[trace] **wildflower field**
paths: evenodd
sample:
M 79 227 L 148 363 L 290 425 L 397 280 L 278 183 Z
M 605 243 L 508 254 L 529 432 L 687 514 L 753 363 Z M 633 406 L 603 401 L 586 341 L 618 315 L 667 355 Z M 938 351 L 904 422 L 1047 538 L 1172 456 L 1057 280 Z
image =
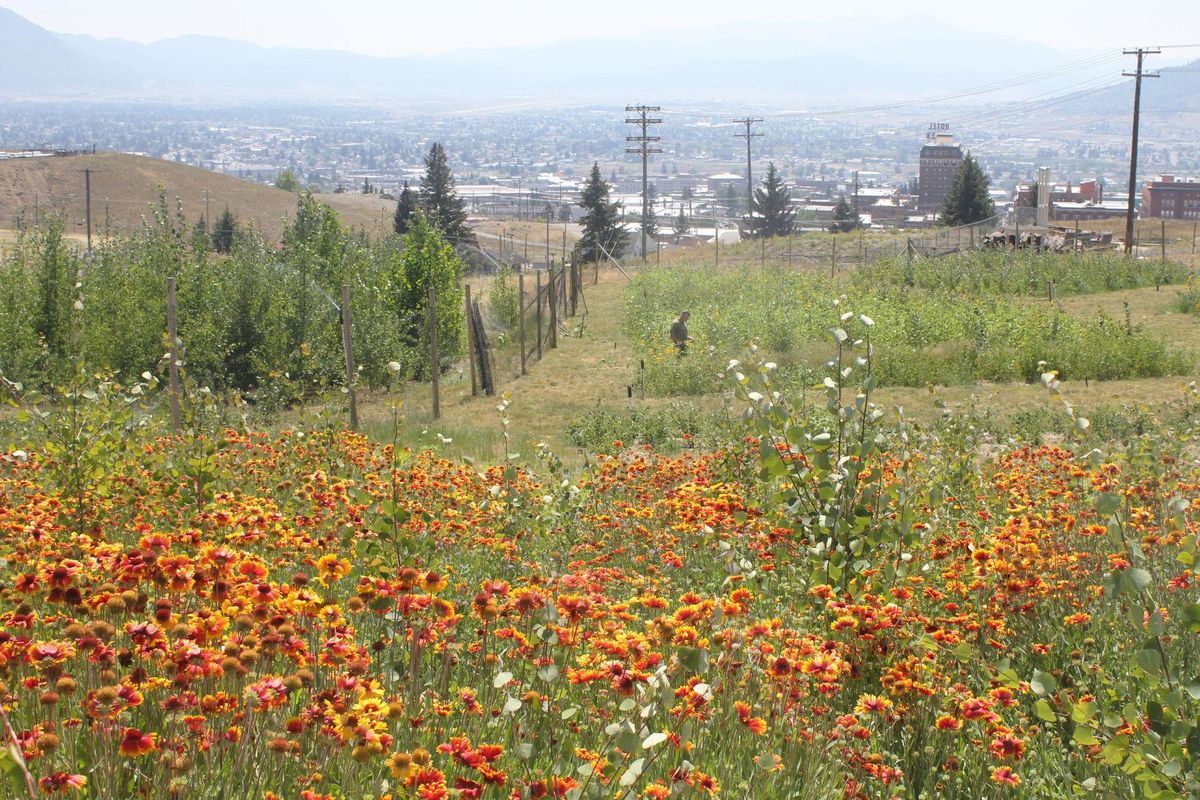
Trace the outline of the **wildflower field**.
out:
M 628 447 L 572 473 L 547 451 L 483 467 L 335 431 L 194 430 L 188 437 L 165 436 L 145 394 L 109 386 L 75 395 L 40 423 L 34 446 L 0 453 L 0 673 L 3 683 L 5 797 L 182 798 L 664 798 L 1193 797 L 1200 791 L 1200 608 L 1194 575 L 1200 473 L 1180 428 L 1097 451 L 1084 419 L 1060 446 L 1008 446 L 986 453 L 968 426 L 932 433 L 886 415 L 871 402 L 870 318 L 845 315 L 821 416 L 803 412 L 772 387 L 773 366 L 752 357 L 728 367 L 746 416 L 743 435 L 722 447 L 670 456 Z

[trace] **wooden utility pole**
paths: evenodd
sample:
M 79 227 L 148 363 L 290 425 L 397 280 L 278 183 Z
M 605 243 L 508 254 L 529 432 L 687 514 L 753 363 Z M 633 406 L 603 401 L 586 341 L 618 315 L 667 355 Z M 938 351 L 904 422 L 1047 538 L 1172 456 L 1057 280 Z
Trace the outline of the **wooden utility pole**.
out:
M 753 138 L 762 137 L 762 133 L 753 133 L 751 129 L 754 123 L 763 122 L 761 118 L 745 117 L 734 122 L 745 126 L 745 131 L 733 134 L 737 137 L 745 139 L 746 147 L 747 200 L 747 215 L 752 217 L 753 209 L 752 150 L 751 144 Z
M 344 358 L 346 370 L 350 423 L 351 430 L 357 431 L 359 423 L 356 394 L 356 368 L 353 353 L 350 296 L 350 286 L 343 283 L 341 296 L 342 300 L 340 310 Z
M 641 252 L 643 264 L 647 259 L 647 228 L 650 217 L 648 170 L 648 157 L 652 154 L 659 154 L 663 152 L 660 147 L 650 147 L 652 143 L 661 142 L 661 137 L 648 135 L 649 126 L 662 123 L 663 119 L 650 117 L 649 113 L 662 111 L 660 106 L 639 105 L 625 107 L 626 112 L 635 112 L 638 116 L 631 118 L 626 118 L 625 123 L 639 125 L 641 132 L 639 136 L 626 136 L 627 143 L 636 143 L 638 147 L 626 147 L 626 154 L 640 154 L 642 161 L 642 202 L 641 231 Z
M 432 414 L 434 419 L 440 418 L 440 398 L 439 394 L 440 364 L 437 337 L 436 288 L 431 282 L 428 290 L 429 308 L 430 357 L 432 386 Z
M 169 342 L 168 356 L 169 360 L 169 394 L 170 412 L 173 432 L 177 435 L 181 434 L 179 363 L 177 327 L 176 280 L 173 276 L 166 278 L 167 321 Z
M 1124 252 L 1127 256 L 1133 253 L 1135 230 L 1134 214 L 1135 208 L 1141 92 L 1141 82 L 1144 77 L 1157 78 L 1159 74 L 1143 72 L 1144 55 L 1161 53 L 1160 49 L 1137 48 L 1123 51 L 1127 55 L 1136 55 L 1136 69 L 1134 73 L 1123 72 L 1123 76 L 1135 78 L 1134 102 L 1133 111 L 1129 177 L 1129 193 L 1126 217 L 1126 231 Z
M 86 224 L 87 252 L 91 253 L 92 245 L 92 221 L 91 204 L 90 175 L 98 171 L 88 168 L 79 171 L 83 173 L 85 177 L 85 210 Z

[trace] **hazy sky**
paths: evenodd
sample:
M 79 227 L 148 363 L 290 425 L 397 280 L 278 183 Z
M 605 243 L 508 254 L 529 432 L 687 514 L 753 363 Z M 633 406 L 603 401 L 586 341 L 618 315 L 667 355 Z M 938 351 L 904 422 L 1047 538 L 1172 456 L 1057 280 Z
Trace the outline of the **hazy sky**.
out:
M 723 0 L 603 0 L 585 3 L 576 0 L 225 0 L 0 0 L 0 4 L 53 31 L 147 41 L 194 33 L 249 40 L 263 45 L 340 49 L 376 55 L 402 55 L 501 45 L 526 45 L 586 37 L 615 37 L 693 27 L 713 29 L 730 20 L 800 22 L 850 14 L 884 19 L 903 14 L 923 13 L 964 28 L 1006 34 L 1067 50 L 1200 42 L 1200 3 L 1195 0 L 1140 0 L 1132 6 L 1125 1 L 1052 2 L 1045 0 L 1012 0 L 999 4 L 972 2 L 915 4 L 893 0 L 858 0 L 853 4 L 763 0 L 745 4 Z

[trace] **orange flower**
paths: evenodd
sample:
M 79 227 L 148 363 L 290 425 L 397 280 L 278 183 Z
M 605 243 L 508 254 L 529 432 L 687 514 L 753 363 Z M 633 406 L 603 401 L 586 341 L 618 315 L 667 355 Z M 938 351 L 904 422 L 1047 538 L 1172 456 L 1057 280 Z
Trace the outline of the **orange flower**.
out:
M 69 774 L 65 772 L 56 772 L 40 779 L 39 786 L 42 792 L 49 795 L 63 794 L 86 787 L 87 781 L 85 776 L 77 774 Z
M 1007 766 L 1001 766 L 993 769 L 991 773 L 991 777 L 993 781 L 999 784 L 1013 786 L 1019 785 L 1022 781 L 1021 777 Z
M 125 728 L 119 747 L 119 751 L 123 755 L 129 757 L 140 757 L 156 750 L 157 734 L 144 734 L 137 728 Z

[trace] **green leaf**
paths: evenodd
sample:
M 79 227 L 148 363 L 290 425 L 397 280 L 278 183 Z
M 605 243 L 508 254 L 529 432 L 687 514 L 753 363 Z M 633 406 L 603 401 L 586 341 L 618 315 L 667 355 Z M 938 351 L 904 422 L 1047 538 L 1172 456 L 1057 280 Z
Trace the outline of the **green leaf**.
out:
M 1157 650 L 1145 649 L 1138 651 L 1136 657 L 1136 663 L 1142 670 L 1151 675 L 1160 675 L 1162 668 L 1162 664 L 1160 656 Z
M 557 666 L 553 664 L 549 664 L 539 669 L 538 676 L 542 681 L 549 683 L 553 682 L 558 676 L 560 674 Z
M 1189 630 L 1194 633 L 1200 633 L 1200 602 L 1183 607 L 1183 618 Z
M 6 748 L 0 750 L 0 769 L 8 779 L 8 783 L 14 789 L 14 795 L 24 796 L 28 788 L 26 781 L 27 771 L 22 753 L 17 749 L 15 745 L 10 743 Z
M 707 672 L 709 664 L 707 651 L 699 648 L 685 647 L 680 647 L 678 651 L 678 657 L 681 664 L 692 673 L 702 674 Z
M 1041 720 L 1045 722 L 1052 723 L 1056 721 L 1057 717 L 1049 704 L 1046 700 L 1042 699 L 1037 701 L 1035 705 L 1036 716 Z
M 1089 746 L 1098 745 L 1100 742 L 1089 728 L 1081 726 L 1075 728 L 1072 738 L 1075 743 L 1085 746 Z
M 1052 675 L 1035 669 L 1030 682 L 1030 687 L 1035 694 L 1042 696 L 1053 692 L 1057 685 L 1055 680 Z
M 1103 516 L 1107 516 L 1116 512 L 1121 507 L 1121 499 L 1119 495 L 1108 492 L 1101 492 L 1096 495 L 1095 502 L 1097 513 Z
M 1131 568 L 1126 571 L 1128 576 L 1139 591 L 1145 588 L 1151 583 L 1151 575 L 1147 570 L 1139 568 Z

